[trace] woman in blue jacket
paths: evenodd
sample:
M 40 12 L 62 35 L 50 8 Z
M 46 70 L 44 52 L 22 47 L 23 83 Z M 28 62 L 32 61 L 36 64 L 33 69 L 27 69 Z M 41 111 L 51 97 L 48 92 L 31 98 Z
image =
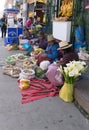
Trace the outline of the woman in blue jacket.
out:
M 38 59 L 37 63 L 39 66 L 41 62 L 45 60 L 47 60 L 51 62 L 56 61 L 59 59 L 59 50 L 58 52 L 59 45 L 55 40 L 52 35 L 49 35 L 48 38 L 48 44 L 46 49 L 45 52 L 40 54 L 37 59 Z

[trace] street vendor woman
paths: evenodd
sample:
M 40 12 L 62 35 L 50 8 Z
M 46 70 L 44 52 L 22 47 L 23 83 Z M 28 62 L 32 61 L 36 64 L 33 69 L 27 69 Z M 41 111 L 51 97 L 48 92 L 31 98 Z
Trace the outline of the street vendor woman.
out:
M 71 61 L 75 60 L 75 61 L 79 60 L 78 54 L 75 53 L 72 47 L 72 44 L 70 44 L 67 42 L 60 42 L 59 44 L 60 48 L 58 48 L 59 52 L 60 50 L 63 55 L 63 58 L 60 59 L 59 64 L 59 65 L 66 66 L 66 64 L 70 62 Z
M 60 42 L 59 44 L 60 48 L 57 49 L 62 52 L 63 56 L 59 61 L 60 62 L 56 62 L 50 65 L 49 65 L 48 69 L 46 73 L 46 75 L 49 81 L 54 85 L 59 86 L 63 84 L 63 80 L 61 75 L 59 71 L 58 70 L 58 69 L 61 64 L 64 68 L 68 62 L 69 64 L 69 62 L 74 60 L 77 61 L 79 60 L 77 52 L 76 54 L 72 48 L 72 44 L 70 44 L 67 42 Z
M 45 52 L 44 52 L 40 54 L 39 55 L 37 59 L 37 63 L 39 66 L 41 62 L 45 60 L 47 60 L 51 62 L 56 61 L 59 59 L 59 50 L 58 52 L 59 45 L 55 40 L 52 35 L 48 35 L 47 42 L 48 40 L 48 44 L 46 49 Z
M 43 49 L 44 51 L 47 47 L 47 43 L 48 45 L 46 36 L 44 32 L 40 32 L 38 40 L 33 44 L 38 45 L 38 47 Z
M 19 39 L 26 39 L 31 40 L 32 38 L 31 34 L 30 33 L 28 28 L 24 28 L 23 31 L 23 35 L 21 35 L 20 34 Z

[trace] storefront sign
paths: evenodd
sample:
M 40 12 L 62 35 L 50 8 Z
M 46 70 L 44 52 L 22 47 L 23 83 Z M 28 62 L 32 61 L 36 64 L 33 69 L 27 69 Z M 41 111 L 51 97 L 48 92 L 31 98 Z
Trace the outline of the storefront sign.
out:
M 85 9 L 88 9 L 89 7 L 89 0 L 85 0 Z

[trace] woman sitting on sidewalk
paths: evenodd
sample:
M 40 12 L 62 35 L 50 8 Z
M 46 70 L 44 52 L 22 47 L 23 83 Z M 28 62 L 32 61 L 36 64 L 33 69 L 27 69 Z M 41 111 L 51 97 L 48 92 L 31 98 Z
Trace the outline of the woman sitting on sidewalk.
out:
M 24 28 L 23 31 L 23 35 L 19 36 L 19 39 L 28 39 L 28 40 L 32 39 L 32 37 L 30 33 L 28 28 Z
M 39 66 L 41 62 L 45 60 L 47 60 L 51 62 L 56 61 L 59 59 L 59 50 L 58 52 L 59 45 L 55 40 L 52 35 L 49 35 L 48 38 L 48 44 L 46 49 L 45 52 L 44 52 L 40 54 L 39 55 L 37 58 L 37 63 Z
M 40 49 L 41 47 L 44 51 L 46 49 L 48 42 L 47 44 L 47 39 L 44 33 L 45 32 L 40 32 L 38 40 L 33 44 L 37 45 Z
M 72 44 L 68 44 L 67 42 L 60 42 L 59 44 L 60 48 L 57 49 L 60 50 L 62 52 L 63 56 L 63 58 L 61 58 L 58 62 L 52 63 L 54 64 L 49 65 L 48 69 L 46 73 L 46 75 L 48 79 L 53 85 L 60 86 L 63 84 L 63 78 L 61 74 L 58 70 L 58 69 L 61 64 L 63 67 L 66 66 L 67 62 L 68 64 L 69 62 L 74 60 L 77 61 L 79 60 L 78 56 L 73 50 L 71 47 L 72 47 Z

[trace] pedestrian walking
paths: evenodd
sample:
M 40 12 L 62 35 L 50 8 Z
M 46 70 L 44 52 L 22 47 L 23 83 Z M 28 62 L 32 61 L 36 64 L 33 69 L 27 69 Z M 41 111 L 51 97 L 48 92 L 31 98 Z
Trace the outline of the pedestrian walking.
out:
M 3 23 L 1 27 L 2 37 L 2 38 L 6 36 L 7 27 L 6 23 Z

